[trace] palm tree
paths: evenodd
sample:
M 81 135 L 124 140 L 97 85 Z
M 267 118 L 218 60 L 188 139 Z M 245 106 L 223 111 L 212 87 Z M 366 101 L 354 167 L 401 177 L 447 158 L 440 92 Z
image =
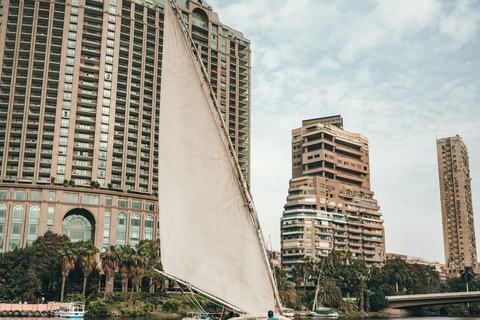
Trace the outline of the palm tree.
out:
M 141 240 L 137 246 L 136 245 L 137 251 L 141 252 L 147 259 L 147 263 L 145 269 L 145 276 L 150 278 L 149 288 L 153 288 L 152 287 L 154 283 L 154 279 L 158 282 L 162 283 L 162 280 L 165 280 L 165 277 L 154 271 L 153 270 L 154 268 L 158 270 L 163 270 L 160 259 L 160 243 L 158 239 L 156 240 Z
M 111 245 L 107 251 L 103 252 L 100 256 L 100 258 L 102 262 L 102 266 L 103 272 L 104 272 L 106 277 L 105 284 L 104 299 L 106 299 L 107 291 L 107 287 L 110 280 L 113 276 L 117 268 L 119 263 L 119 259 L 118 250 L 116 246 Z
M 302 265 L 298 264 L 297 264 L 292 268 L 291 272 L 293 279 L 295 283 L 296 287 L 299 287 L 301 282 L 303 278 L 303 270 Z
M 130 300 L 132 299 L 133 295 L 134 288 L 137 288 L 137 293 L 138 291 L 138 287 L 145 272 L 147 264 L 147 258 L 140 250 L 133 253 L 131 257 L 131 263 L 132 287 L 130 296 Z
M 306 256 L 304 259 L 302 266 L 303 272 L 304 290 L 305 293 L 306 291 L 306 285 L 311 273 L 315 262 L 314 262 L 310 256 Z
M 78 245 L 79 246 L 78 251 L 78 256 L 79 264 L 84 276 L 83 287 L 83 295 L 85 296 L 87 280 L 88 277 L 96 266 L 97 264 L 96 255 L 99 251 L 92 243 L 90 240 L 86 242 L 79 242 Z
M 405 276 L 404 273 L 404 269 L 405 265 L 404 264 L 396 263 L 392 265 L 393 269 L 392 275 L 395 281 L 396 291 L 397 293 L 398 291 L 399 287 L 399 283 L 401 285 Z
M 466 292 L 469 292 L 469 282 L 475 278 L 475 273 L 472 266 L 466 266 L 465 265 L 464 270 L 462 270 L 460 274 L 461 278 L 466 284 Z
M 283 271 L 277 267 L 275 267 L 276 272 L 275 273 L 277 287 L 279 294 L 280 298 L 285 305 L 289 306 L 296 301 L 297 294 L 295 288 L 295 284 L 290 281 L 288 281 L 287 277 Z
M 364 297 L 365 283 L 368 279 L 369 278 L 365 275 L 355 270 L 354 275 L 354 279 L 357 289 L 357 295 L 358 307 L 359 311 L 364 311 Z
M 317 299 L 320 288 L 320 283 L 323 283 L 325 280 L 325 276 L 323 268 L 324 266 L 325 259 L 321 260 L 323 261 L 317 261 L 313 266 L 311 273 L 311 279 L 315 286 L 315 295 L 313 304 L 312 311 L 314 311 L 316 307 Z
M 66 276 L 67 278 L 70 272 L 75 266 L 76 259 L 77 255 L 76 251 L 71 242 L 67 242 L 58 253 L 60 258 L 60 260 L 62 263 L 62 278 L 61 297 L 61 301 L 59 302 L 63 302 L 65 284 Z
M 130 245 L 121 245 L 119 252 L 119 271 L 121 279 L 122 285 L 122 291 L 124 295 L 124 308 L 126 305 L 126 299 L 128 283 L 128 280 L 131 275 L 132 264 L 132 255 L 134 252 Z
M 320 286 L 319 297 L 319 301 L 324 305 L 334 308 L 341 304 L 342 298 L 342 294 L 340 288 L 336 285 L 334 281 L 330 281 Z

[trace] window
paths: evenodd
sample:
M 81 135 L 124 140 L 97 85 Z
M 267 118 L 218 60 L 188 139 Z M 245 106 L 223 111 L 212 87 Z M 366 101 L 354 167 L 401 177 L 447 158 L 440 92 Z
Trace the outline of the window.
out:
M 105 201 L 105 205 L 108 206 L 112 206 L 112 198 L 113 197 L 107 196 Z
M 126 227 L 127 217 L 125 213 L 121 212 L 118 214 L 117 221 L 117 234 L 116 245 L 125 245 L 126 243 Z
M 205 28 L 206 28 L 206 20 L 205 16 L 201 13 L 197 11 L 194 11 L 192 15 L 192 23 L 200 27 Z
M 85 204 L 89 204 L 98 205 L 99 201 L 99 196 L 97 195 L 84 195 L 83 198 L 83 203 Z
M 49 201 L 55 201 L 56 199 L 56 192 L 54 191 L 50 191 L 49 194 Z
M 183 20 L 188 22 L 189 20 L 189 14 L 185 12 L 182 11 L 182 18 Z
M 115 24 L 111 23 L 108 23 L 108 29 L 114 31 L 115 29 Z
M 78 193 L 70 193 L 64 192 L 63 195 L 63 202 L 72 203 L 77 203 L 79 202 L 79 198 Z
M 217 33 L 218 33 L 218 26 L 214 24 L 212 24 L 212 32 Z
M 146 210 L 151 211 L 155 211 L 155 204 L 152 202 L 146 202 Z
M 21 243 L 21 239 L 23 219 L 23 212 L 24 210 L 22 206 L 18 205 L 17 205 L 13 208 L 12 213 L 11 226 L 10 233 L 10 237 L 9 250 L 11 251 L 15 249 L 16 248 L 20 248 Z
M 142 209 L 142 205 L 141 201 L 137 200 L 132 200 L 132 208 L 135 209 L 141 210 Z
M 8 194 L 9 195 L 8 189 L 0 189 L 0 199 L 7 199 L 9 198 Z
M 104 219 L 104 227 L 103 242 L 103 246 L 105 252 L 108 249 L 110 241 L 110 227 L 111 215 L 111 211 L 109 210 L 105 210 Z
M 14 199 L 17 200 L 25 200 L 25 190 L 15 190 L 14 193 Z
M 133 246 L 136 244 L 138 244 L 140 240 L 140 230 L 141 220 L 139 215 L 137 214 L 133 214 L 131 220 L 130 240 L 130 245 Z
M 53 206 L 48 206 L 47 215 L 47 231 L 53 231 L 53 225 L 54 219 L 55 207 Z M 55 196 L 55 192 L 50 192 L 50 196 L 53 193 Z M 56 198 L 54 197 L 53 197 L 54 199 Z
M 128 200 L 126 199 L 119 199 L 118 202 L 118 207 L 127 208 L 128 206 Z
M 38 234 L 38 228 L 40 216 L 40 208 L 37 206 L 32 206 L 29 211 L 27 233 L 27 245 L 31 245 L 37 238 Z
M 77 22 L 78 20 L 78 16 L 75 15 L 71 15 L 70 17 L 70 21 L 73 22 Z
M 153 238 L 153 232 L 154 220 L 152 216 L 149 215 L 145 217 L 144 228 L 144 239 L 152 240 Z
M 36 201 L 41 201 L 41 199 L 42 191 L 31 191 L 30 195 L 30 199 Z

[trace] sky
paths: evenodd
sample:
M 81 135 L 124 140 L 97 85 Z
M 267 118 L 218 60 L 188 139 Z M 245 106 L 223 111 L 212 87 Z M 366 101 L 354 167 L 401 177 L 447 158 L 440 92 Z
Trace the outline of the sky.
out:
M 361 134 L 369 139 L 371 179 L 371 187 L 380 206 L 386 234 L 386 252 L 404 254 L 444 263 L 444 255 L 436 145 L 436 138 L 460 135 L 469 149 L 473 204 L 478 249 L 480 242 L 480 1 L 404 0 L 400 1 L 246 0 L 208 0 L 208 4 L 217 12 L 222 23 L 242 32 L 252 42 L 251 117 L 251 181 L 252 192 L 265 238 L 275 250 L 280 250 L 280 221 L 291 175 L 291 130 L 300 127 L 302 120 L 339 114 L 343 117 L 345 130 Z

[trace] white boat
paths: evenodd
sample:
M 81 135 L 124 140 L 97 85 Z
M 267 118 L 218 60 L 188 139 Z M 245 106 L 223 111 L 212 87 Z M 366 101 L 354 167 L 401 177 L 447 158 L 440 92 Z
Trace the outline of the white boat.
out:
M 59 312 L 59 316 L 63 318 L 83 318 L 85 311 L 85 304 L 82 302 L 72 302 L 70 303 L 65 303 L 60 306 L 58 310 Z
M 229 310 L 242 316 L 238 318 L 267 318 L 267 312 L 272 309 L 276 314 L 281 313 L 281 304 L 271 269 L 257 215 L 247 185 L 235 156 L 236 152 L 231 142 L 207 73 L 201 62 L 201 56 L 189 33 L 183 30 L 190 30 L 182 21 L 179 10 L 173 1 L 166 0 L 164 9 L 165 19 L 164 23 L 159 128 L 159 228 L 161 248 L 161 259 L 164 270 L 159 272 L 179 283 L 222 304 Z M 280 315 L 274 316 L 280 319 L 288 319 Z
M 338 313 L 332 308 L 323 307 L 319 307 L 314 311 L 310 312 L 308 315 L 312 317 L 319 318 L 338 318 Z
M 294 310 L 290 308 L 282 308 L 282 315 L 290 319 L 294 319 L 295 315 Z

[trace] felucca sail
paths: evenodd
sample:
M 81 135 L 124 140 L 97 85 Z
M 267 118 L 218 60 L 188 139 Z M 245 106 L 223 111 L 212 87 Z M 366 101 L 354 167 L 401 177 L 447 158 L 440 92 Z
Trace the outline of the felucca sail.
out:
M 252 218 L 245 194 L 242 190 L 238 167 L 229 149 L 229 141 L 222 128 L 222 120 L 214 104 L 200 65 L 170 3 L 166 0 L 165 9 L 160 115 L 159 186 L 159 214 L 162 262 L 165 272 L 209 293 L 248 313 L 264 313 L 268 310 L 275 310 L 274 290 L 265 258 L 257 233 L 256 220 Z

